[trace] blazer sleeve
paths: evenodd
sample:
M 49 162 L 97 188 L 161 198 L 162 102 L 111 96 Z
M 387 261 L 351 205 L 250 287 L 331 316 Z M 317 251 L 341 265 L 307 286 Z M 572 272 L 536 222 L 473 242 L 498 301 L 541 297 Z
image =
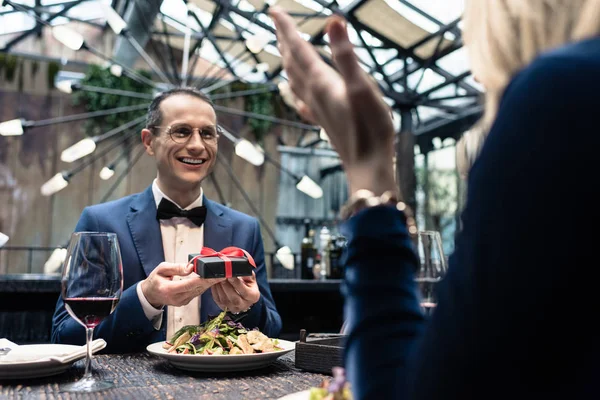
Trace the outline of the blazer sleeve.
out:
M 103 338 L 108 343 L 103 352 L 110 353 L 130 352 L 142 350 L 149 341 L 149 337 L 157 332 L 150 321 L 146 318 L 136 292 L 137 283 L 124 290 L 119 303 L 112 314 L 101 322 L 94 330 L 94 338 Z M 51 339 L 53 343 L 74 344 L 85 344 L 85 328 L 70 316 L 65 307 L 62 297 L 58 298 L 52 322 Z M 75 228 L 75 232 L 90 231 L 103 231 L 102 227 L 98 222 L 98 218 L 90 208 L 85 208 Z
M 347 376 L 353 387 L 354 399 L 383 399 L 404 398 L 399 394 L 406 390 L 406 382 L 408 353 L 412 350 L 415 339 L 421 335 L 424 325 L 424 320 L 420 308 L 418 293 L 413 279 L 417 261 L 401 212 L 394 207 L 384 206 L 362 210 L 341 226 L 341 231 L 348 241 L 344 256 L 345 276 L 342 286 L 342 292 L 345 298 L 345 317 L 349 332 L 345 345 L 345 363 Z
M 268 282 L 264 256 L 264 248 L 260 228 L 258 221 L 254 220 L 254 232 L 253 237 L 252 252 L 256 265 L 255 275 L 261 296 L 258 302 L 254 304 L 242 322 L 246 327 L 251 328 L 257 327 L 266 335 L 270 337 L 277 337 L 281 331 L 282 325 L 281 318 L 276 308 Z

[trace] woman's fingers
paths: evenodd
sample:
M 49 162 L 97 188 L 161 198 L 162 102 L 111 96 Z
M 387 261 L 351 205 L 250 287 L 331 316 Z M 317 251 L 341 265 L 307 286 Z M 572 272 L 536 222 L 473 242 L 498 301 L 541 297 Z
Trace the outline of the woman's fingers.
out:
M 309 73 L 309 69 L 314 62 L 322 62 L 315 49 L 301 37 L 297 30 L 294 20 L 287 14 L 278 7 L 276 6 L 270 8 L 270 14 L 276 25 L 276 30 L 280 51 L 285 60 L 287 58 L 289 64 L 295 64 L 305 75 Z
M 364 71 L 359 67 L 356 55 L 354 51 L 354 47 L 350 41 L 347 32 L 346 25 L 343 19 L 337 16 L 330 19 L 326 28 L 330 39 L 330 46 L 335 63 L 344 79 L 347 83 L 351 83 L 356 79 L 363 79 L 366 75 Z
M 355 95 L 364 105 L 370 105 L 373 100 L 377 102 L 381 101 L 381 95 L 376 84 L 372 79 L 360 66 L 352 44 L 349 39 L 345 22 L 341 18 L 336 16 L 331 18 L 326 28 L 329 35 L 331 48 L 334 61 L 346 84 L 349 96 Z

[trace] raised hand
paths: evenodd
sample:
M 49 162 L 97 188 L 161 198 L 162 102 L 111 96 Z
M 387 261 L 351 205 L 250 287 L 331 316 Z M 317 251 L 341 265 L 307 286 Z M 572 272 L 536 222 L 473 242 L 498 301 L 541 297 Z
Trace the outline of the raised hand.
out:
M 299 36 L 293 18 L 276 6 L 270 8 L 270 14 L 276 25 L 279 48 L 283 59 L 283 65 L 288 76 L 290 87 L 297 97 L 297 110 L 304 118 L 322 126 L 326 130 L 332 145 L 339 154 L 348 178 L 350 193 L 360 189 L 369 189 L 377 194 L 396 189 L 393 172 L 394 132 L 390 109 L 383 100 L 382 95 L 374 80 L 359 66 L 352 44 L 349 40 L 344 21 L 339 17 L 331 17 L 326 29 L 329 39 L 334 61 L 339 73 L 327 65 L 312 46 Z

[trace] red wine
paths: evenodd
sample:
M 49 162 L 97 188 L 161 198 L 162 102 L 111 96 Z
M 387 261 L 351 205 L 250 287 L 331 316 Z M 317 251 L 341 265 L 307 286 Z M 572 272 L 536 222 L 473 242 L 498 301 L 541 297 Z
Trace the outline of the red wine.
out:
M 98 325 L 102 320 L 113 312 L 118 303 L 119 299 L 117 298 L 69 298 L 65 299 L 66 308 L 71 315 L 89 328 L 92 328 Z

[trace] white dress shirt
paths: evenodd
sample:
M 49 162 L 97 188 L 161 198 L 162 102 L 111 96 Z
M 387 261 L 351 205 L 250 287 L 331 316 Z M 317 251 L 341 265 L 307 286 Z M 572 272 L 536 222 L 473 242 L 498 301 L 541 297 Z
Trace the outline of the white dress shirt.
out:
M 188 254 L 199 253 L 203 246 L 204 226 L 199 227 L 185 217 L 175 217 L 167 220 L 160 220 L 160 225 L 165 261 L 173 263 L 188 263 Z M 180 307 L 169 306 L 167 312 L 167 330 L 166 337 L 168 341 L 174 333 L 184 325 L 196 325 L 200 323 L 200 296 L 193 299 L 188 305 Z M 136 290 L 146 316 L 152 322 L 155 329 L 160 330 L 162 323 L 162 317 L 163 309 L 156 309 L 146 299 L 141 289 L 141 285 L 139 283 Z M 152 185 L 152 189 L 157 208 L 161 200 L 165 198 L 180 207 L 160 190 L 155 179 Z M 193 203 L 183 209 L 188 210 L 202 205 L 202 188 L 200 195 Z M 193 273 L 187 277 L 175 276 L 174 279 L 198 279 L 197 275 Z

